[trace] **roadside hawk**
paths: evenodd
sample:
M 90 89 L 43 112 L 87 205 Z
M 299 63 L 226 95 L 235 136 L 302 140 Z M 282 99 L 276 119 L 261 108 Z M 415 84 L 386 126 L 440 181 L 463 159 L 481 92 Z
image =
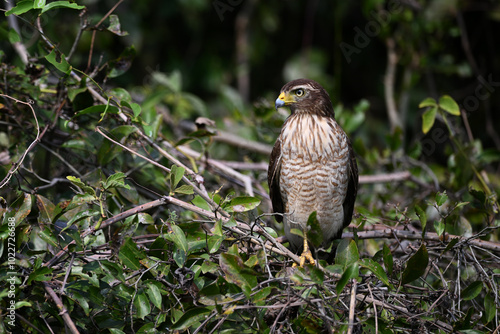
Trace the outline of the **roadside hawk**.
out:
M 358 172 L 356 160 L 349 138 L 336 121 L 332 103 L 326 90 L 315 81 L 306 79 L 296 79 L 284 85 L 275 103 L 276 108 L 286 106 L 290 108 L 291 114 L 285 121 L 271 154 L 268 172 L 268 183 L 274 212 L 282 214 L 274 216 L 278 222 L 283 221 L 286 236 L 293 251 L 302 252 L 300 266 L 304 264 L 307 258 L 311 264 L 315 263 L 307 240 L 290 230 L 298 229 L 306 235 L 309 228 L 307 224 L 310 214 L 315 211 L 318 224 L 322 234 L 321 248 L 328 249 L 334 239 L 341 238 L 343 228 L 349 225 L 352 217 L 358 184 Z

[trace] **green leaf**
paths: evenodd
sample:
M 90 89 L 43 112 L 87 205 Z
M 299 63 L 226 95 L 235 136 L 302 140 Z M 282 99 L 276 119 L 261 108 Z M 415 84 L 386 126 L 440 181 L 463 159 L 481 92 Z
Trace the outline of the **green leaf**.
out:
M 117 88 L 114 88 L 109 91 L 109 95 L 115 97 L 122 102 L 131 102 L 132 100 L 130 93 L 125 89 L 120 87 L 115 87 Z
M 85 8 L 85 6 L 81 6 L 76 4 L 77 3 L 71 3 L 68 1 L 55 1 L 48 4 L 43 8 L 41 13 L 43 13 L 54 8 L 63 7 L 63 8 L 76 9 L 80 10 Z
M 57 214 L 61 212 L 60 208 L 55 206 L 50 200 L 41 195 L 36 194 L 38 195 L 35 195 L 36 201 L 37 206 L 39 211 L 39 215 L 38 219 L 40 223 L 48 225 L 52 223 Z
M 191 201 L 192 204 L 202 209 L 209 211 L 211 211 L 211 209 L 205 199 L 198 195 L 196 195 Z
M 183 167 L 175 166 L 177 165 L 172 165 L 171 169 L 170 178 L 170 185 L 172 190 L 174 190 L 177 186 L 180 181 L 181 181 L 183 176 L 184 176 L 185 170 Z
M 429 259 L 427 250 L 423 242 L 420 247 L 416 253 L 411 257 L 410 257 L 408 261 L 405 269 L 402 275 L 402 284 L 406 284 L 412 282 L 420 277 L 424 274 L 428 264 Z
M 21 1 L 13 8 L 5 13 L 5 16 L 8 16 L 12 14 L 19 15 L 27 12 L 32 9 L 34 4 L 33 0 L 24 0 L 26 1 Z
M 305 236 L 302 230 L 300 229 L 295 228 L 291 228 L 289 233 L 302 237 L 304 240 Z
M 153 283 L 149 283 L 147 284 L 148 286 L 147 293 L 149 297 L 149 299 L 153 304 L 156 307 L 161 310 L 162 300 L 162 298 L 160 290 L 157 285 Z
M 20 37 L 14 29 L 10 29 L 8 32 L 8 38 L 10 43 L 12 44 L 18 42 L 22 41 Z
M 128 32 L 124 31 L 121 30 L 121 26 L 120 21 L 117 15 L 113 14 L 109 16 L 110 23 L 107 29 L 109 31 L 119 36 L 124 36 L 128 35 Z
M 53 270 L 52 268 L 45 267 L 41 267 L 37 269 L 36 269 L 29 275 L 28 280 L 26 284 L 29 286 L 32 281 L 49 281 L 51 278 L 51 276 L 46 276 L 50 274 L 51 274 Z
M 347 267 L 345 268 L 344 272 L 338 282 L 337 281 L 336 291 L 339 296 L 341 293 L 351 278 L 352 279 L 357 278 L 359 275 L 359 267 L 358 262 L 354 262 Z
M 434 221 L 434 228 L 437 234 L 440 236 L 444 233 L 446 225 L 441 221 Z
M 79 306 L 84 310 L 86 316 L 89 316 L 90 312 L 90 308 L 89 303 L 88 296 L 80 294 L 79 292 L 72 290 L 71 294 L 72 298 L 73 298 L 77 301 Z
M 59 246 L 56 238 L 51 231 L 47 228 L 41 230 L 38 234 L 41 239 L 54 247 L 58 247 Z
M 424 134 L 428 133 L 431 128 L 433 127 L 438 108 L 436 107 L 432 107 L 424 112 L 422 116 L 422 131 Z
M 84 210 L 78 212 L 68 221 L 66 226 L 61 232 L 66 230 L 70 227 L 76 222 L 80 221 L 84 219 L 89 218 L 100 216 L 100 211 L 96 210 Z
M 253 303 L 257 303 L 261 301 L 265 301 L 267 297 L 271 294 L 273 287 L 269 286 L 263 288 L 258 290 L 252 297 L 252 301 Z
M 370 258 L 366 258 L 362 259 L 358 262 L 360 266 L 365 268 L 369 270 L 383 283 L 387 286 L 391 287 L 392 286 L 389 281 L 386 273 L 380 264 L 379 264 L 372 259 Z
M 46 1 L 44 0 L 35 0 L 34 3 L 34 4 L 33 8 L 37 9 L 41 9 L 46 5 Z
M 443 95 L 439 100 L 439 107 L 450 114 L 457 116 L 460 116 L 460 110 L 458 105 L 454 99 L 448 95 Z
M 176 225 L 172 225 L 172 231 L 164 235 L 165 239 L 172 241 L 176 245 L 177 250 L 174 254 L 174 259 L 179 267 L 183 267 L 189 248 L 185 235 L 183 231 L 180 227 Z
M 131 66 L 132 62 L 136 55 L 136 51 L 134 45 L 128 47 L 121 53 L 119 57 L 108 62 L 108 77 L 111 78 L 117 77 L 121 75 L 127 71 Z
M 418 216 L 421 223 L 423 234 L 424 232 L 426 227 L 427 221 L 427 217 L 425 212 L 420 206 L 416 205 L 415 208 L 415 212 L 417 216 Z
M 23 193 L 11 206 L 12 209 L 15 209 L 14 218 L 16 227 L 30 214 L 32 205 L 32 197 L 31 195 L 27 193 Z
M 174 193 L 189 195 L 194 194 L 193 186 L 189 185 L 183 185 L 175 189 Z
M 384 243 L 382 251 L 383 253 L 383 258 L 384 264 L 389 275 L 392 275 L 393 269 L 393 256 L 389 247 L 385 244 Z
M 477 297 L 481 292 L 483 287 L 483 283 L 480 281 L 474 281 L 461 292 L 461 296 L 463 300 L 471 300 Z
M 323 233 L 320 225 L 319 224 L 316 211 L 313 211 L 309 216 L 308 218 L 307 225 L 309 229 L 307 232 L 307 239 L 313 246 L 318 247 L 322 244 L 323 240 Z
M 57 53 L 55 49 L 51 49 L 53 50 L 46 56 L 45 57 L 46 60 L 53 65 L 59 70 L 64 73 L 68 74 L 71 70 L 72 68 L 70 64 L 66 61 L 65 56 L 64 54 L 60 54 L 60 58 L 59 56 L 60 61 L 57 60 Z
M 241 197 L 236 197 L 232 199 L 228 203 L 223 206 L 226 211 L 229 212 L 244 212 L 249 211 L 255 208 L 259 205 L 261 201 L 257 198 L 256 197 L 244 196 L 239 196 Z
M 443 254 L 452 249 L 458 242 L 460 238 L 453 238 L 447 245 L 442 254 Z
M 107 104 L 105 105 L 98 105 L 89 107 L 84 109 L 77 112 L 74 117 L 78 117 L 83 115 L 95 113 L 99 113 L 103 114 L 105 113 L 118 114 L 119 110 L 117 107 Z
M 132 270 L 139 270 L 141 267 L 140 261 L 146 257 L 144 253 L 139 250 L 136 243 L 129 237 L 127 237 L 120 249 L 118 256 L 119 258 L 126 267 Z
M 95 190 L 92 187 L 88 186 L 80 180 L 81 179 L 73 176 L 67 176 L 66 178 L 72 183 L 78 187 L 87 194 L 94 196 L 96 199 L 97 197 Z
M 140 224 L 149 225 L 153 225 L 155 222 L 152 216 L 146 213 L 138 213 L 137 215 L 138 221 Z
M 335 263 L 341 265 L 344 269 L 350 266 L 354 263 L 359 260 L 359 252 L 356 243 L 351 239 L 342 239 L 336 251 Z
M 207 241 L 208 252 L 211 254 L 212 254 L 218 251 L 222 243 L 225 239 L 225 237 L 221 236 L 213 235 L 215 236 L 210 236 Z
M 145 293 L 138 293 L 135 298 L 133 303 L 135 307 L 137 312 L 136 315 L 138 318 L 143 319 L 150 313 L 151 313 L 151 308 L 148 297 Z
M 438 206 L 442 206 L 448 199 L 448 197 L 446 193 L 446 191 L 442 192 L 442 193 L 440 192 L 436 193 L 435 199 Z
M 419 104 L 419 108 L 430 107 L 436 107 L 437 105 L 436 100 L 430 97 L 425 99 Z
M 111 334 L 126 334 L 125 332 L 119 329 L 115 328 L 108 328 L 108 330 L 109 330 Z
M 225 275 L 227 281 L 235 284 L 241 287 L 244 293 L 249 297 L 249 291 L 257 285 L 257 275 L 254 270 L 244 265 L 243 261 L 240 256 L 232 254 L 226 253 L 222 253 L 220 256 L 220 266 Z
M 471 202 L 460 202 L 456 204 L 453 210 L 457 209 L 470 203 Z
M 485 309 L 484 318 L 484 323 L 486 324 L 492 321 L 495 317 L 497 311 L 497 307 L 496 307 L 494 298 L 492 293 L 486 293 L 484 300 L 484 311 Z
M 208 308 L 202 307 L 196 307 L 191 309 L 190 309 L 184 313 L 181 317 L 170 329 L 173 330 L 185 330 L 196 324 L 200 321 L 204 319 L 212 311 Z
M 136 103 L 124 101 L 121 101 L 122 106 L 127 107 L 131 109 L 134 115 L 134 117 L 138 117 L 141 114 L 142 110 L 142 109 L 140 105 Z
M 122 172 L 118 172 L 109 176 L 103 185 L 103 188 L 107 190 L 111 188 L 119 188 L 130 189 L 130 186 L 125 184 L 124 180 L 127 176 L 123 173 Z
M 125 283 L 125 279 L 122 266 L 117 264 L 118 263 L 111 262 L 107 260 L 100 260 L 99 263 L 103 271 L 108 279 L 117 279 L 121 281 L 123 283 Z

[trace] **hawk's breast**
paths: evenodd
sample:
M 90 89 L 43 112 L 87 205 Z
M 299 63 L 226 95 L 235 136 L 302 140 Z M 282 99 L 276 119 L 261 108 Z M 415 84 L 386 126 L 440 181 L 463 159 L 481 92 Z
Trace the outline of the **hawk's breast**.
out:
M 285 123 L 280 135 L 281 143 L 281 169 L 279 183 L 285 209 L 284 219 L 286 236 L 297 249 L 302 245 L 302 239 L 296 235 L 290 233 L 291 228 L 304 229 L 308 218 L 313 211 L 317 211 L 317 218 L 322 230 L 326 246 L 339 230 L 343 229 L 344 214 L 342 205 L 346 195 L 348 180 L 349 152 L 347 136 L 333 118 L 307 114 L 292 114 Z

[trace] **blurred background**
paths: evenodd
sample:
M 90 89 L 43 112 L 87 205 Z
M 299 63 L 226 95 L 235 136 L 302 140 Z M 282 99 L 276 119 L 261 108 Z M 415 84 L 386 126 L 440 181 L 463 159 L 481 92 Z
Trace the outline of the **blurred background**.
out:
M 328 91 L 335 105 L 353 106 L 366 99 L 370 106 L 361 132 L 375 144 L 383 144 L 385 136 L 399 126 L 406 146 L 422 140 L 419 102 L 426 98 L 449 94 L 466 109 L 472 131 L 488 147 L 500 148 L 498 107 L 500 102 L 500 59 L 499 55 L 500 3 L 492 0 L 466 1 L 443 0 L 425 1 L 404 0 L 384 1 L 375 0 L 351 1 L 279 1 L 271 3 L 257 0 L 215 0 L 125 1 L 120 3 L 112 13 L 118 15 L 125 37 L 103 30 L 107 23 L 102 24 L 95 38 L 91 66 L 87 68 L 92 35 L 92 28 L 118 1 L 80 1 L 87 7 L 88 29 L 84 31 L 71 62 L 74 67 L 91 71 L 111 60 L 119 58 L 126 48 L 133 48 L 134 57 L 121 57 L 127 72 L 106 82 L 110 87 L 151 87 L 155 82 L 153 74 L 159 72 L 180 77 L 182 90 L 199 97 L 209 107 L 186 116 L 195 119 L 196 114 L 210 117 L 218 121 L 235 117 L 234 112 L 255 114 L 258 118 L 266 116 L 258 113 L 264 107 L 270 107 L 283 84 L 292 79 L 306 77 L 319 81 Z M 40 16 L 46 35 L 57 43 L 63 53 L 68 54 L 78 30 L 79 10 L 57 9 Z M 21 24 L 23 42 L 35 42 L 37 35 L 25 24 Z M 5 40 L 1 45 L 8 62 L 15 61 L 16 55 Z M 225 106 L 218 105 L 221 100 L 227 102 Z

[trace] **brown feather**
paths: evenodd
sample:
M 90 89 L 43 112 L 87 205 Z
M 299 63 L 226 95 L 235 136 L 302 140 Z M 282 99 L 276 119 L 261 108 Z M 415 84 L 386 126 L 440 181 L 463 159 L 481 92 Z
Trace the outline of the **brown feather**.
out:
M 296 235 L 290 232 L 291 228 L 306 228 L 307 218 L 310 213 L 317 211 L 318 221 L 323 233 L 323 246 L 327 247 L 333 240 L 341 237 L 343 229 L 351 223 L 358 186 L 358 171 L 355 156 L 349 139 L 335 120 L 335 115 L 329 95 L 317 82 L 306 79 L 298 79 L 285 84 L 281 90 L 286 99 L 280 95 L 280 106 L 284 103 L 291 109 L 291 114 L 285 122 L 271 154 L 268 175 L 270 194 L 274 212 L 282 214 L 275 216 L 277 221 L 285 223 L 285 231 L 293 249 L 300 249 L 302 244 Z M 296 94 L 298 89 L 304 90 L 301 95 Z

